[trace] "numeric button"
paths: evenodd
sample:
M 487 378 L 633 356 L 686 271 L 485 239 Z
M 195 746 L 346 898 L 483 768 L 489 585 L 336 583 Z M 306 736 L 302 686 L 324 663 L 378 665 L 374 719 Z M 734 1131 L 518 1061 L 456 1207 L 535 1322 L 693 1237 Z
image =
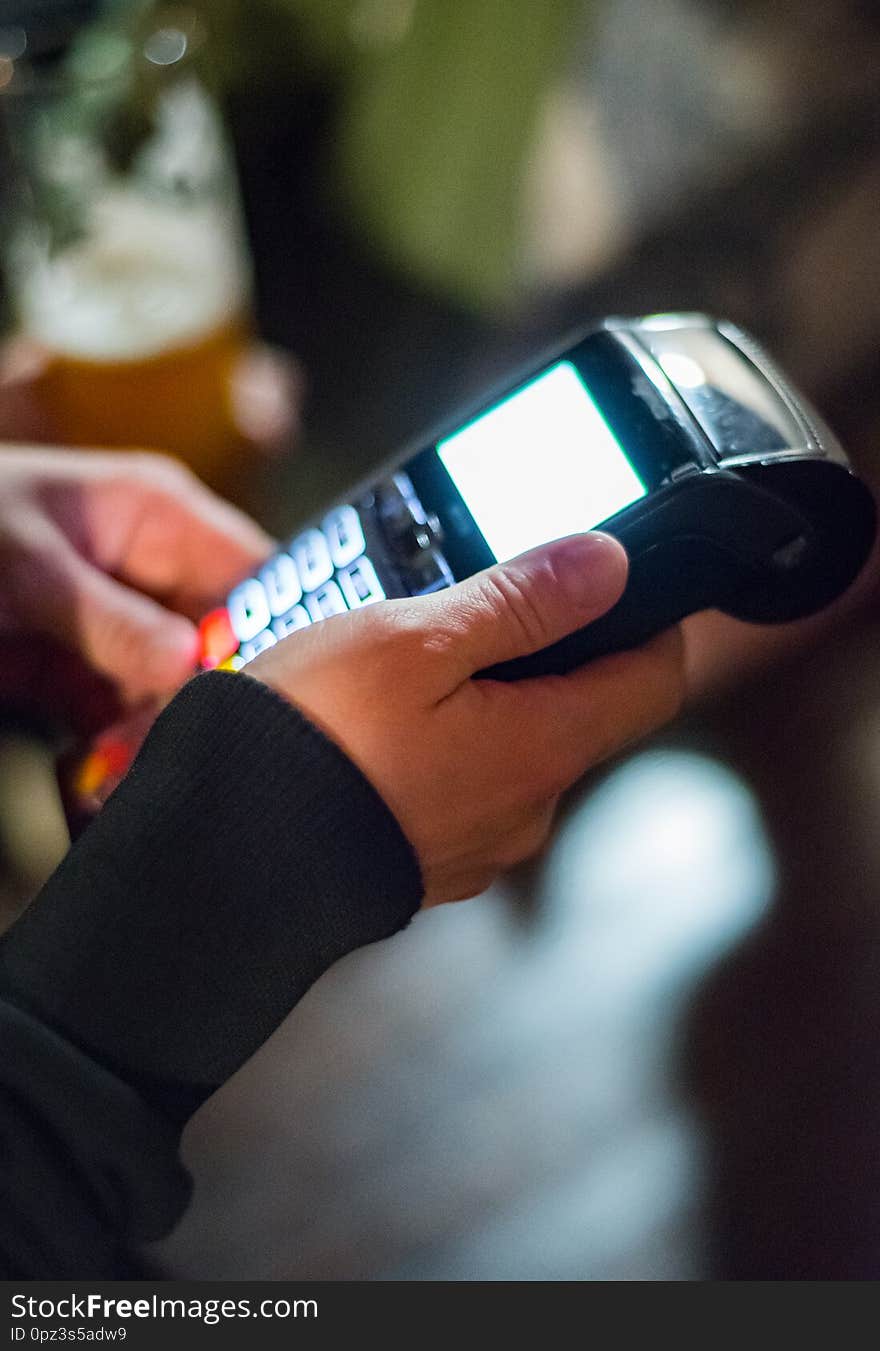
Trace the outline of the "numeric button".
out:
M 289 613 L 275 619 L 272 624 L 272 630 L 276 637 L 280 639 L 310 625 L 312 621 L 309 615 L 303 606 L 298 604 L 293 607 Z
M 304 531 L 293 540 L 291 554 L 298 570 L 300 581 L 304 592 L 314 591 L 332 578 L 334 569 L 327 541 L 319 529 L 313 527 Z
M 277 640 L 275 634 L 268 628 L 256 635 L 252 641 L 242 644 L 238 654 L 244 666 L 251 661 L 261 652 L 276 644 Z
M 259 578 L 265 590 L 272 616 L 277 617 L 283 615 L 300 601 L 303 590 L 296 565 L 289 554 L 282 552 L 270 560 L 259 573 Z
M 322 528 L 326 538 L 333 564 L 338 569 L 343 568 L 354 562 L 365 550 L 366 543 L 359 516 L 355 508 L 349 505 L 343 505 L 328 513 L 322 521 Z
M 261 582 L 256 578 L 248 578 L 233 590 L 228 597 L 227 604 L 231 625 L 239 643 L 248 643 L 269 625 L 272 617 L 266 592 Z
M 335 614 L 347 612 L 348 607 L 338 585 L 334 581 L 330 581 L 305 598 L 305 604 L 314 623 Z
M 370 559 L 364 556 L 338 573 L 338 581 L 349 607 L 355 609 L 377 602 L 385 598 L 385 593 Z

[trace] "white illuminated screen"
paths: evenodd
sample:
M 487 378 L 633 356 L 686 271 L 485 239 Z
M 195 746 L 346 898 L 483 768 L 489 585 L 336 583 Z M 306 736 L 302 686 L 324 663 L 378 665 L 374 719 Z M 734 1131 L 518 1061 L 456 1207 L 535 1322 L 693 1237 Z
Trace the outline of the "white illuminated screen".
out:
M 436 451 L 498 562 L 550 540 L 590 529 L 645 495 L 646 490 L 593 400 L 574 366 L 569 362 L 560 362 L 474 422 L 438 444 Z

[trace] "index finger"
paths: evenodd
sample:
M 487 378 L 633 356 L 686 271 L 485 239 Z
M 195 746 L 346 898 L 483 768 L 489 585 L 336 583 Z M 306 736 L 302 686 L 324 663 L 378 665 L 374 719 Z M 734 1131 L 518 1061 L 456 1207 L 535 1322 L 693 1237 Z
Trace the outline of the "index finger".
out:
M 265 560 L 275 546 L 270 536 L 244 513 L 219 497 L 182 466 L 161 456 L 143 455 L 115 467 L 113 478 L 105 483 L 99 495 L 104 512 L 120 511 L 129 524 L 116 538 L 116 558 L 104 561 L 120 579 L 163 599 L 187 613 L 198 613 L 222 598 L 245 575 Z

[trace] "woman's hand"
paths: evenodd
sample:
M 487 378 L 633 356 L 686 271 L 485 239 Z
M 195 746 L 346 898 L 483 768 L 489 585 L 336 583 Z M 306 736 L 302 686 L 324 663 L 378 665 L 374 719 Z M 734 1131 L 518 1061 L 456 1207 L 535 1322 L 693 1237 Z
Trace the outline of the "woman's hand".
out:
M 599 617 L 614 604 L 624 588 L 627 566 L 624 549 L 610 537 L 596 534 L 565 538 L 479 574 L 443 592 L 419 599 L 389 601 L 324 621 L 268 649 L 247 666 L 247 672 L 278 690 L 346 751 L 381 794 L 417 853 L 423 874 L 426 905 L 463 898 L 483 890 L 499 871 L 536 852 L 546 838 L 559 794 L 590 767 L 674 716 L 684 692 L 681 638 L 675 629 L 637 651 L 602 659 L 570 674 L 509 683 L 472 679 L 474 673 L 494 663 L 535 651 Z
M 157 454 L 68 451 L 34 447 L 0 449 L 0 696 L 36 704 L 88 726 L 92 721 L 82 707 L 91 672 L 103 677 L 105 686 L 127 704 L 174 691 L 194 670 L 197 657 L 196 619 L 271 550 L 271 541 L 253 522 L 214 495 L 178 462 Z

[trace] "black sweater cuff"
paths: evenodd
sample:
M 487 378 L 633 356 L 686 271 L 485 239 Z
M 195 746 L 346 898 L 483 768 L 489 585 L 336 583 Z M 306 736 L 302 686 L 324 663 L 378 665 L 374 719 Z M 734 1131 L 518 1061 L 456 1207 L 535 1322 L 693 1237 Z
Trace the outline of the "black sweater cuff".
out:
M 344 954 L 405 927 L 421 900 L 422 884 L 415 854 L 380 795 L 344 753 L 275 692 L 244 674 L 211 673 L 190 681 L 158 719 L 127 777 L 0 948 L 0 992 L 45 1021 L 131 1083 L 154 1086 L 157 1095 L 195 1103 L 229 1077 L 264 1041 L 318 976 Z

